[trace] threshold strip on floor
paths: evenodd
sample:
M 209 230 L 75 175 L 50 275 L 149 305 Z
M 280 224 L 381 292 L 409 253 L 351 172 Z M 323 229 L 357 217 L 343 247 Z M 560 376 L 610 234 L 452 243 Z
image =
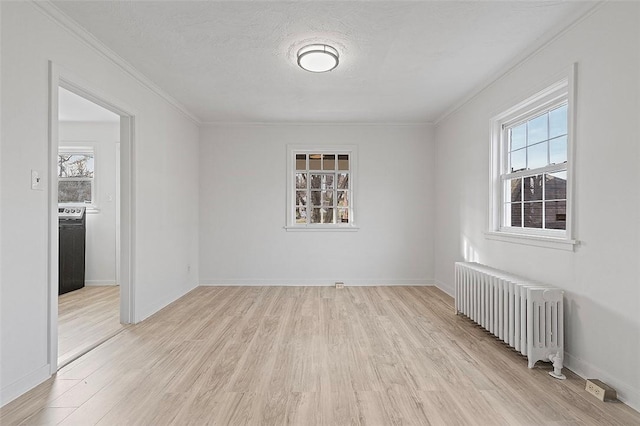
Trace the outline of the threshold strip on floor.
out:
M 76 360 L 99 346 L 122 332 L 131 326 L 128 324 L 121 327 L 121 328 L 107 335 L 101 339 L 96 342 L 81 349 L 62 359 L 58 359 L 58 371 L 72 362 Z

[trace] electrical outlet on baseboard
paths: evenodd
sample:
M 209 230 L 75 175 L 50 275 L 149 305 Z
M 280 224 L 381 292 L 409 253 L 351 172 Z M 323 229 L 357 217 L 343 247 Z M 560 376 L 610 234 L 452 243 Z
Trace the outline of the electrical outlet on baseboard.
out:
M 344 287 L 344 282 L 335 282 L 335 288 L 338 289 L 343 289 Z
M 617 394 L 616 390 L 599 380 L 595 379 L 586 379 L 586 386 L 585 390 L 599 399 L 604 402 L 613 401 L 617 401 Z

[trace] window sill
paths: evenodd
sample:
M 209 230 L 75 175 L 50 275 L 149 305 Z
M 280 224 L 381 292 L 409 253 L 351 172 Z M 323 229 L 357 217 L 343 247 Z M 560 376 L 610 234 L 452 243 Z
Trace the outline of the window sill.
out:
M 512 243 L 541 247 L 563 250 L 568 251 L 573 251 L 575 246 L 579 244 L 579 241 L 575 240 L 557 237 L 537 235 L 523 234 L 513 233 L 501 231 L 488 231 L 484 233 L 487 239 Z
M 285 226 L 284 229 L 288 232 L 351 232 L 359 231 L 359 227 L 351 225 L 347 226 L 342 226 L 332 225 L 328 226 L 320 225 L 316 226 L 310 225 L 299 225 L 295 226 Z

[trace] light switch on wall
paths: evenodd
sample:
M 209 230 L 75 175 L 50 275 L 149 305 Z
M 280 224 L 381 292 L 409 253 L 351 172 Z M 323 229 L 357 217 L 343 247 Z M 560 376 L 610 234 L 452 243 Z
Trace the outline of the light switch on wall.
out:
M 31 189 L 34 190 L 44 190 L 44 186 L 41 174 L 38 170 L 33 170 L 32 168 L 31 173 Z

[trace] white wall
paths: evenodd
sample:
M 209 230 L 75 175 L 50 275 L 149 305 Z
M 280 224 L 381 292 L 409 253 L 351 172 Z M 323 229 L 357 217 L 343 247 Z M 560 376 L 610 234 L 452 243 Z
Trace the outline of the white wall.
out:
M 86 216 L 87 236 L 86 234 L 85 279 L 85 285 L 112 285 L 116 283 L 116 144 L 120 138 L 120 128 L 119 123 L 98 122 L 60 122 L 59 129 L 60 147 L 93 147 L 95 158 L 95 188 L 96 212 L 90 211 Z
M 134 259 L 135 307 L 137 320 L 143 319 L 197 285 L 198 215 L 198 127 L 188 118 L 121 68 L 79 40 L 27 2 L 1 2 L 2 99 L 1 152 L 2 258 L 0 302 L 0 358 L 1 405 L 48 377 L 49 371 L 47 342 L 48 318 L 48 190 L 36 191 L 30 189 L 30 169 L 38 169 L 46 178 L 48 167 L 48 61 L 52 60 L 119 104 L 136 114 L 136 138 L 134 148 L 134 198 L 135 208 Z
M 418 284 L 433 283 L 433 269 L 434 161 L 432 126 L 341 125 L 238 125 L 234 126 L 209 126 L 202 129 L 200 155 L 201 184 L 200 189 L 200 284 L 329 285 L 343 280 L 347 285 L 396 284 Z M 286 144 L 358 145 L 357 223 L 361 228 L 356 232 L 288 232 L 284 229 L 286 204 Z
M 462 259 L 475 260 L 565 288 L 566 364 L 580 375 L 599 378 L 617 388 L 620 396 L 637 410 L 640 406 L 640 204 L 640 141 L 639 137 L 640 107 L 640 3 L 614 3 L 605 5 L 508 74 L 436 126 L 436 158 L 437 194 L 435 276 L 440 286 L 450 291 L 453 284 L 453 263 Z M 578 62 L 576 154 L 576 237 L 582 244 L 572 252 L 487 240 L 484 235 L 488 222 L 490 118 L 540 89 L 555 74 L 570 66 L 574 62 Z

